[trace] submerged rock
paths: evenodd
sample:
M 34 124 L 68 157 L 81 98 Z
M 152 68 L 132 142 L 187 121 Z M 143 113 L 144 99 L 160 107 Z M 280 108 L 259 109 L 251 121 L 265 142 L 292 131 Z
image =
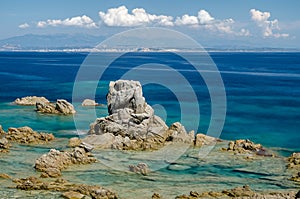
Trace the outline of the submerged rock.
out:
M 137 81 L 121 80 L 114 82 L 110 82 L 107 97 L 108 110 L 109 114 L 107 117 L 98 118 L 95 122 L 90 125 L 89 135 L 83 141 L 93 145 L 98 148 L 109 148 L 125 150 L 140 150 L 157 149 L 163 146 L 167 142 L 182 142 L 192 144 L 194 137 L 193 133 L 188 134 L 183 126 L 179 122 L 172 124 L 170 128 L 168 128 L 164 121 L 159 117 L 154 114 L 154 111 L 151 106 L 147 104 L 143 96 L 141 84 Z
M 150 170 L 147 164 L 145 163 L 140 163 L 135 166 L 136 165 L 129 165 L 129 169 L 130 171 L 138 174 L 147 175 L 150 173 Z
M 78 192 L 72 191 L 67 191 L 69 192 L 64 192 L 62 195 L 63 198 L 70 199 L 81 199 L 85 198 L 85 195 L 82 194 Z
M 260 144 L 256 144 L 253 142 L 247 139 L 246 140 L 242 139 L 241 140 L 231 141 L 228 144 L 228 148 L 223 150 L 230 151 L 232 151 L 239 154 L 252 153 L 262 156 L 267 156 L 274 157 L 274 154 L 270 153 Z
M 44 97 L 30 96 L 26 96 L 28 97 L 18 98 L 14 101 L 15 104 L 27 106 L 32 106 L 36 105 L 37 102 L 42 103 L 49 103 L 49 100 Z
M 7 140 L 11 141 L 12 142 L 16 142 L 24 144 L 42 144 L 47 143 L 50 141 L 54 140 L 55 138 L 53 134 L 43 133 L 44 132 L 39 133 L 35 131 L 33 131 L 30 127 L 24 126 L 26 127 L 14 128 L 9 128 L 8 131 L 5 136 Z
M 55 104 L 51 103 L 39 102 L 36 103 L 36 108 L 37 112 L 45 113 L 50 114 L 62 114 L 64 115 L 75 114 L 76 112 L 73 105 L 65 100 L 63 99 L 58 99 Z
M 116 199 L 118 198 L 117 194 L 109 190 L 97 185 L 96 185 L 74 184 L 70 183 L 63 179 L 57 179 L 57 180 L 53 182 L 54 181 L 49 182 L 49 181 L 45 182 L 35 177 L 27 177 L 29 178 L 19 179 L 14 179 L 13 181 L 17 184 L 15 188 L 22 190 L 36 190 L 55 191 L 62 192 L 64 197 L 67 198 L 81 197 L 81 195 L 93 198 L 94 199 Z
M 11 175 L 10 177 L 9 175 L 4 173 L 0 173 L 0 180 L 1 178 L 4 179 L 11 179 Z
M 94 101 L 96 100 L 89 99 L 85 99 L 82 103 L 81 105 L 84 106 L 98 106 L 99 104 Z
M 69 166 L 77 164 L 89 164 L 95 162 L 96 162 L 96 158 L 93 157 L 91 153 L 87 152 L 84 148 L 77 147 L 70 151 L 63 152 L 53 149 L 51 149 L 49 153 L 43 155 L 35 161 L 35 169 L 42 172 L 42 177 L 56 177 L 61 176 L 61 171 Z
M 293 192 L 279 193 L 276 192 L 260 193 L 254 191 L 248 186 L 246 185 L 242 187 L 237 187 L 232 189 L 226 190 L 224 190 L 220 192 L 212 191 L 200 193 L 193 191 L 190 192 L 190 195 L 181 195 L 176 197 L 176 199 L 190 199 L 211 198 L 233 198 L 254 199 L 252 198 L 259 199 L 292 199 L 297 198 L 295 193 Z

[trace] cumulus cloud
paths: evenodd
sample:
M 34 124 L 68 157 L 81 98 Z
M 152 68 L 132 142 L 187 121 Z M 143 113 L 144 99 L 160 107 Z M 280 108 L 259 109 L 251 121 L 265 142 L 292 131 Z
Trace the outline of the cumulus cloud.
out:
M 106 13 L 104 12 L 99 12 L 99 15 L 103 23 L 108 26 L 113 26 L 132 27 L 150 25 L 170 26 L 174 25 L 172 16 L 158 15 L 150 14 L 145 11 L 145 9 L 141 8 L 134 8 L 130 14 L 128 10 L 125 6 L 119 6 L 121 7 L 108 9 Z
M 190 16 L 186 14 L 181 17 L 177 17 L 175 21 L 175 25 L 181 26 L 182 25 L 194 26 L 199 24 L 198 18 L 195 16 Z
M 262 30 L 264 38 L 265 37 L 273 37 L 277 38 L 284 37 L 288 37 L 289 35 L 290 34 L 282 33 L 274 33 L 274 31 L 276 31 L 280 30 L 279 26 L 279 22 L 277 19 L 271 20 L 268 19 L 271 17 L 271 13 L 269 12 L 262 12 L 258 10 L 254 9 L 251 9 L 250 12 L 251 18 Z
M 22 29 L 25 29 L 30 27 L 28 23 L 23 23 L 25 24 L 20 24 L 18 27 Z
M 78 16 L 70 18 L 64 19 L 65 20 L 57 19 L 49 19 L 46 21 L 40 21 L 37 23 L 37 27 L 42 28 L 48 26 L 72 26 L 88 28 L 97 28 L 97 26 L 95 22 L 89 17 L 85 15 L 81 16 Z
M 245 29 L 243 29 L 236 31 L 234 27 L 235 26 L 235 22 L 232 18 L 220 20 L 214 18 L 208 11 L 204 10 L 200 10 L 197 16 L 191 16 L 186 14 L 181 17 L 177 17 L 175 21 L 175 25 L 180 26 L 188 26 L 196 28 L 201 28 L 206 30 L 223 34 L 227 34 L 239 36 L 249 36 L 250 34 L 249 30 Z
M 208 12 L 204 10 L 200 10 L 198 13 L 198 16 L 200 24 L 205 24 L 213 22 L 215 20 Z

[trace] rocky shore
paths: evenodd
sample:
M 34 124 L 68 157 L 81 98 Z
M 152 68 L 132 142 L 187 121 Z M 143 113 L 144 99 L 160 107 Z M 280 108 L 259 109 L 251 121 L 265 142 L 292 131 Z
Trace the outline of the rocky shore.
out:
M 15 186 L 7 186 L 16 190 L 31 191 L 43 191 L 58 192 L 60 197 L 67 198 L 88 198 L 115 199 L 119 197 L 116 193 L 110 190 L 99 185 L 93 185 L 73 183 L 59 177 L 67 177 L 66 170 L 71 171 L 76 170 L 78 165 L 83 166 L 81 174 L 78 170 L 76 176 L 85 175 L 86 168 L 90 166 L 86 175 L 97 171 L 98 167 L 104 170 L 100 177 L 113 176 L 117 179 L 113 183 L 115 187 L 119 188 L 119 184 L 126 185 L 126 189 L 132 198 L 151 198 L 151 195 L 143 194 L 136 196 L 137 190 L 149 189 L 154 199 L 165 198 L 170 198 L 163 190 L 167 187 L 177 194 L 172 198 L 181 199 L 213 198 L 268 199 L 295 199 L 300 198 L 300 153 L 294 153 L 288 158 L 284 158 L 266 147 L 246 139 L 231 141 L 222 140 L 199 133 L 195 135 L 193 131 L 187 132 L 182 123 L 176 122 L 168 126 L 159 116 L 155 115 L 153 108 L 148 104 L 143 96 L 141 84 L 137 81 L 119 80 L 109 84 L 109 91 L 107 95 L 107 101 L 108 115 L 97 119 L 92 123 L 87 136 L 81 138 L 75 137 L 69 139 L 69 143 L 59 148 L 47 148 L 48 154 L 45 149 L 33 160 L 35 176 L 15 178 L 7 174 L 15 175 L 16 171 L 9 173 L 0 173 L 0 179 L 2 184 L 12 181 Z M 46 144 L 56 139 L 52 134 L 37 132 L 29 127 L 9 128 L 6 133 L 0 124 L 0 153 L 6 153 L 13 149 L 12 144 L 23 146 L 41 144 Z M 65 100 L 59 100 L 54 104 L 43 98 L 35 97 L 27 97 L 14 101 L 20 105 L 36 105 L 37 112 L 66 115 L 75 113 L 74 106 Z M 143 156 L 143 153 L 159 151 L 163 147 L 177 144 L 187 146 L 185 153 L 177 160 L 163 160 L 167 167 L 162 171 L 157 171 L 153 169 L 158 160 Z M 106 167 L 98 164 L 100 156 L 104 160 L 111 161 L 117 158 L 128 167 L 126 172 L 111 171 Z M 283 191 L 270 191 L 252 187 L 255 178 L 268 183 L 272 186 L 277 186 L 282 190 L 291 186 L 291 190 Z M 199 148 L 211 147 L 213 150 L 211 159 L 199 158 Z M 227 189 L 211 189 L 203 186 L 221 182 L 220 177 L 231 187 Z M 251 187 L 247 185 L 240 187 L 244 182 L 233 180 L 244 174 L 249 174 L 246 179 L 253 183 Z M 81 106 L 97 106 L 96 101 L 85 101 Z M 110 150 L 119 151 L 118 155 L 114 157 Z M 92 149 L 98 150 L 99 156 L 93 155 Z M 141 183 L 150 184 L 146 188 L 142 187 Z M 222 174 L 216 173 L 216 169 L 222 170 Z M 151 187 L 157 183 L 161 183 L 156 188 Z M 105 182 L 105 178 L 101 179 L 101 185 Z M 183 186 L 191 185 L 182 191 Z M 124 176 L 120 181 L 117 176 Z M 127 161 L 121 158 L 128 156 Z M 163 154 L 168 157 L 173 154 Z M 9 156 L 10 152 L 3 156 Z M 175 181 L 174 175 L 178 175 Z

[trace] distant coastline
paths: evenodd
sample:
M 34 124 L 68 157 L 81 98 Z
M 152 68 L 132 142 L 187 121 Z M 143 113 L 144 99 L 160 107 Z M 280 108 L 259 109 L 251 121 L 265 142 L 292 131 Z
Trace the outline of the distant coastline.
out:
M 119 49 L 113 48 L 100 49 L 94 48 L 69 48 L 61 49 L 57 48 L 49 49 L 12 49 L 0 48 L 0 52 L 84 52 L 91 53 L 89 52 L 110 53 L 135 52 L 153 52 L 157 53 L 174 52 L 174 53 L 179 52 L 189 53 L 202 52 L 220 52 L 227 53 L 225 52 L 232 53 L 241 53 L 241 52 L 245 53 L 249 52 L 250 53 L 257 53 L 261 52 L 264 53 L 268 52 L 273 53 L 271 52 L 278 53 L 282 52 L 289 53 L 300 52 L 300 49 L 292 48 L 260 48 L 238 49 L 230 49 L 232 48 L 226 49 L 213 48 L 195 49 L 160 49 L 138 48 L 117 48 Z

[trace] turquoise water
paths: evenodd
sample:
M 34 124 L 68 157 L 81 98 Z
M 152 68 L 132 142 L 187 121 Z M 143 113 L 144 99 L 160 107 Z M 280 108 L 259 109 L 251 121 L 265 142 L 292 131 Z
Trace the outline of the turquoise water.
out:
M 169 198 L 188 193 L 192 190 L 201 191 L 229 189 L 247 183 L 256 190 L 286 190 L 299 188 L 299 186 L 287 180 L 292 174 L 285 167 L 286 163 L 284 157 L 274 158 L 264 158 L 251 162 L 233 156 L 226 153 L 220 153 L 220 149 L 228 144 L 224 142 L 217 145 L 209 155 L 203 159 L 198 157 L 198 149 L 193 149 L 188 151 L 179 159 L 171 163 L 167 162 L 166 167 L 153 171 L 147 177 L 126 172 L 128 165 L 146 161 L 152 169 L 162 162 L 154 160 L 149 160 L 149 154 L 138 152 L 94 151 L 99 160 L 106 160 L 106 164 L 102 161 L 90 165 L 71 167 L 63 172 L 63 177 L 74 183 L 99 184 L 114 190 L 123 198 L 150 198 L 153 192 L 157 192 Z M 300 151 L 300 87 L 300 53 L 212 53 L 211 56 L 221 72 L 226 91 L 227 103 L 227 115 L 221 138 L 226 139 L 248 138 L 269 147 L 279 154 L 287 156 L 294 151 Z M 35 159 L 52 148 L 65 149 L 69 138 L 80 135 L 84 135 L 89 129 L 89 124 L 99 117 L 107 115 L 107 106 L 100 106 L 95 108 L 81 107 L 81 99 L 74 99 L 73 103 L 77 112 L 75 116 L 59 116 L 36 113 L 33 106 L 18 106 L 10 103 L 18 97 L 33 95 L 44 96 L 53 101 L 60 98 L 72 100 L 73 83 L 80 65 L 88 54 L 84 53 L 12 53 L 0 52 L 0 123 L 6 130 L 10 127 L 30 126 L 35 130 L 53 133 L 58 139 L 49 145 L 33 146 L 13 145 L 9 154 L 0 154 L 0 163 L 1 171 L 15 177 L 40 176 L 33 168 Z M 132 68 L 131 64 L 142 64 L 150 60 L 158 62 L 169 63 L 179 71 L 185 71 L 184 74 L 195 90 L 200 108 L 201 120 L 196 122 L 193 112 L 194 103 L 187 94 L 184 102 L 190 111 L 187 122 L 183 124 L 190 131 L 194 125 L 199 123 L 198 132 L 206 133 L 211 113 L 211 103 L 206 86 L 193 71 L 186 71 L 186 63 L 169 53 L 143 53 L 132 56 L 128 55 L 122 60 L 114 62 L 111 68 L 97 86 L 96 98 L 97 102 L 106 104 L 105 96 L 107 92 L 109 80 L 118 79 L 123 73 Z M 154 105 L 156 114 L 164 118 L 169 125 L 173 122 L 180 120 L 180 107 L 171 91 L 163 87 L 154 84 L 143 86 L 145 98 L 150 105 Z M 6 198 L 58 198 L 61 194 L 45 192 L 24 192 L 6 188 L 13 183 L 0 179 L 0 196 Z M 91 92 L 89 89 L 96 79 L 89 79 L 82 82 L 84 88 L 83 93 L 88 96 Z M 185 93 L 185 85 L 177 85 L 177 92 Z M 114 170 L 110 165 L 117 164 L 122 170 Z
M 227 139 L 249 138 L 266 146 L 286 148 L 292 150 L 300 150 L 300 119 L 300 53 L 211 53 L 211 57 L 220 71 L 224 84 L 227 100 L 227 113 L 224 128 L 220 138 Z M 19 126 L 28 125 L 37 130 L 44 130 L 56 133 L 62 131 L 75 131 L 75 126 L 72 117 L 48 116 L 38 114 L 33 111 L 31 107 L 20 107 L 9 104 L 18 97 L 33 95 L 44 96 L 53 101 L 62 98 L 71 101 L 74 81 L 78 70 L 87 55 L 86 53 L 64 53 L 0 52 L 0 122 L 5 129 L 11 126 Z M 189 93 L 185 93 L 186 89 L 185 85 L 176 85 L 176 80 L 171 79 L 177 90 L 172 92 L 165 87 L 153 84 L 143 86 L 144 96 L 150 105 L 160 104 L 156 109 L 157 114 L 164 118 L 169 125 L 173 122 L 180 121 L 181 114 L 179 104 L 173 93 L 175 92 L 187 97 L 183 101 L 188 108 L 184 125 L 189 130 L 206 133 L 211 115 L 211 103 L 209 94 L 206 86 L 198 72 L 193 71 L 187 63 L 171 53 L 139 53 L 126 55 L 112 63 L 109 69 L 105 71 L 94 95 L 90 89 L 96 79 L 92 76 L 82 81 L 83 87 L 81 91 L 83 96 L 95 97 L 98 102 L 106 104 L 105 96 L 107 92 L 109 80 L 119 79 L 125 72 L 140 64 L 155 63 L 167 64 L 183 74 L 193 88 L 199 101 L 189 101 Z M 87 130 L 90 122 L 96 118 L 92 116 L 93 110 L 86 111 L 87 109 L 76 115 L 83 120 L 79 125 L 79 130 Z M 193 109 L 196 102 L 200 106 L 200 121 L 196 120 Z M 105 108 L 97 108 L 96 113 L 98 117 L 106 115 Z M 153 72 L 151 68 L 139 74 L 146 77 Z M 75 98 L 73 102 L 79 109 L 82 98 Z M 97 67 L 103 67 L 97 63 L 91 66 L 90 72 L 97 71 Z M 113 57 L 113 53 L 100 54 L 106 58 Z M 160 71 L 154 74 L 168 73 L 170 71 Z M 193 128 L 199 124 L 198 130 Z M 81 118 L 80 114 L 87 114 Z M 195 57 L 200 55 L 190 54 Z

